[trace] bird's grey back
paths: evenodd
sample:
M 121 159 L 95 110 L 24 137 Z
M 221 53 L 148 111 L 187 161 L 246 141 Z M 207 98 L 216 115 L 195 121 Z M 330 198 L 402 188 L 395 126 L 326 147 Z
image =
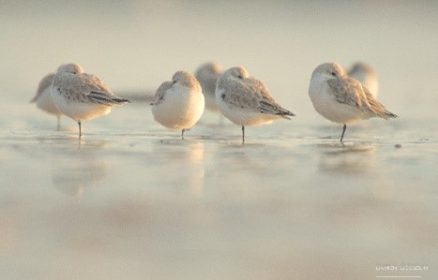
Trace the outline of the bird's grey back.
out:
M 252 77 L 246 78 L 239 80 L 231 78 L 223 78 L 221 77 L 218 82 L 218 89 L 223 89 L 224 91 L 220 97 L 227 103 L 234 106 L 256 112 L 277 115 L 288 115 L 293 116 L 294 114 L 280 106 L 273 98 L 270 92 L 264 83 Z
M 337 102 L 351 106 L 355 107 L 365 113 L 369 114 L 373 116 L 381 117 L 386 119 L 390 117 L 395 117 L 395 114 L 390 112 L 378 101 L 373 97 L 369 90 L 362 86 L 360 82 L 354 79 L 347 77 L 342 77 L 338 78 L 330 79 L 327 82 L 331 93 L 335 98 Z
M 84 73 L 82 74 L 74 74 L 59 72 L 55 75 L 54 82 L 54 89 L 64 95 L 65 98 L 71 102 L 94 103 L 104 105 L 121 104 L 129 102 L 128 100 L 114 96 L 114 95 L 106 85 L 97 77 L 93 75 Z
M 109 96 L 113 95 L 108 87 L 97 77 L 93 75 L 87 74 L 77 74 L 61 73 L 56 73 L 54 80 L 54 87 L 59 88 L 76 95 L 87 95 L 94 91 L 100 92 Z
M 173 83 L 170 81 L 166 81 L 162 83 L 156 91 L 154 98 L 154 101 L 150 104 L 153 105 L 157 105 L 161 103 L 165 100 L 165 96 L 168 90 L 172 87 Z

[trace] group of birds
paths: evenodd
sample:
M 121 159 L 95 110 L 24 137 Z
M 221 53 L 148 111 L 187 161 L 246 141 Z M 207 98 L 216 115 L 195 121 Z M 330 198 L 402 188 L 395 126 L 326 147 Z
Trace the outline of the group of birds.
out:
M 218 64 L 210 62 L 202 65 L 197 69 L 195 75 L 185 71 L 177 71 L 170 81 L 163 82 L 156 91 L 153 102 L 151 103 L 153 116 L 156 121 L 167 128 L 180 130 L 182 140 L 185 131 L 193 127 L 200 119 L 204 111 L 204 107 L 212 111 L 219 112 L 235 124 L 242 127 L 242 143 L 245 143 L 245 126 L 267 124 L 278 119 L 290 119 L 294 114 L 277 103 L 264 83 L 250 75 L 244 67 L 240 66 L 230 68 L 224 71 Z M 315 68 L 310 78 L 309 95 L 315 109 L 321 115 L 332 122 L 344 124 L 340 140 L 342 144 L 347 124 L 355 121 L 377 117 L 385 119 L 398 117 L 389 111 L 377 100 L 378 86 L 377 76 L 371 67 L 363 63 L 356 63 L 348 73 L 338 63 L 323 63 Z M 58 124 L 61 115 L 65 115 L 76 121 L 79 127 L 79 137 L 82 137 L 81 122 L 109 114 L 113 105 L 120 105 L 130 102 L 114 95 L 109 88 L 96 76 L 85 73 L 80 65 L 71 63 L 60 65 L 56 72 L 45 76 L 39 84 L 36 96 L 31 100 L 41 109 L 58 117 Z

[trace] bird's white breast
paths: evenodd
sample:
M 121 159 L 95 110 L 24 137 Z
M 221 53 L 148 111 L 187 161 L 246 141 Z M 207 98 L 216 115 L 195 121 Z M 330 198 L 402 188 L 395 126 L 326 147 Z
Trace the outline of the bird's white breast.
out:
M 61 93 L 55 88 L 53 88 L 51 95 L 54 103 L 56 106 L 62 113 L 76 121 L 83 120 L 90 120 L 100 116 L 106 115 L 111 112 L 111 106 L 102 105 L 100 104 L 80 102 L 72 100 L 69 100 Z
M 178 85 L 176 85 L 167 91 L 162 102 L 152 107 L 152 112 L 155 120 L 159 123 L 166 127 L 174 129 L 187 129 L 192 127 L 201 117 L 204 111 L 205 103 L 204 96 L 200 90 L 189 89 Z
M 340 123 L 344 124 L 353 122 L 362 119 L 363 114 L 360 110 L 355 107 L 351 105 L 340 103 L 336 99 L 336 98 L 332 93 L 327 81 L 322 78 L 318 77 L 312 77 L 309 89 L 309 95 L 313 105 L 316 111 L 324 117 L 329 120 L 333 122 Z
M 51 85 L 45 89 L 43 91 L 40 95 L 36 101 L 37 107 L 46 112 L 57 116 L 62 115 L 61 111 L 57 108 L 51 96 L 52 89 Z

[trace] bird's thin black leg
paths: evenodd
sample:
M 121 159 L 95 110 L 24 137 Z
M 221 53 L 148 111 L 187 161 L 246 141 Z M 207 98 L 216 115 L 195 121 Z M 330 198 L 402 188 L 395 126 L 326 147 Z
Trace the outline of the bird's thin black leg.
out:
M 343 129 L 340 140 L 341 143 L 344 144 L 343 141 L 344 135 L 347 127 L 346 124 L 344 124 Z
M 185 129 L 182 129 L 181 135 L 181 139 L 184 140 L 184 135 Z
M 82 135 L 81 128 L 81 121 L 78 121 L 79 131 L 79 137 L 83 136 Z
M 242 124 L 242 144 L 246 143 L 245 142 L 245 128 Z

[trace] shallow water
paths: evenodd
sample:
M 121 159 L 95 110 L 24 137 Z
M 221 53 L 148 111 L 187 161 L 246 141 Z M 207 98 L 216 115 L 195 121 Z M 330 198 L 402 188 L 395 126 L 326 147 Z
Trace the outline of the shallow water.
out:
M 374 279 L 378 276 L 420 276 L 424 279 L 437 279 L 438 251 L 438 120 L 435 108 L 438 101 L 435 66 L 437 62 L 437 4 L 433 2 L 372 1 L 360 4 L 340 3 L 323 10 L 320 1 L 303 4 L 278 1 L 271 4 L 242 2 L 236 3 L 236 13 L 227 13 L 230 8 L 211 1 L 205 3 L 162 1 L 155 5 L 140 1 L 129 1 L 124 4 L 81 1 L 70 3 L 59 1 L 31 2 L 3 2 L 0 12 L 3 59 L 0 113 L 0 279 Z M 266 81 L 277 99 L 298 116 L 289 121 L 279 121 L 269 126 L 246 128 L 246 145 L 240 143 L 240 128 L 208 112 L 181 142 L 178 131 L 169 131 L 154 123 L 147 103 L 136 102 L 114 110 L 110 115 L 83 124 L 84 137 L 78 141 L 76 123 L 63 117 L 60 131 L 56 129 L 56 119 L 42 113 L 29 103 L 40 78 L 63 62 L 76 61 L 100 76 L 121 95 L 131 91 L 150 92 L 180 68 L 193 69 L 200 63 L 214 57 L 225 65 L 244 64 L 256 76 Z M 307 95 L 308 78 L 316 63 L 334 59 L 346 64 L 358 59 L 367 61 L 377 68 L 381 78 L 381 100 L 401 118 L 389 121 L 372 120 L 347 128 L 345 147 L 337 143 L 342 127 L 325 121 L 314 112 Z M 98 22 L 90 10 L 102 6 L 105 12 Z M 423 270 L 401 271 L 403 265 L 417 265 Z M 48 16 L 46 8 L 54 4 L 59 12 Z M 345 19 L 357 21 L 359 32 Z M 48 45 L 41 37 L 57 38 Z M 393 265 L 398 271 L 377 269 Z M 220 25 L 211 18 L 223 18 Z M 94 32 L 87 31 L 91 23 Z
M 152 122 L 146 104 L 132 104 L 115 110 L 110 116 L 84 124 L 85 137 L 78 142 L 76 127 L 72 121 L 63 118 L 61 131 L 54 130 L 55 119 L 45 118 L 36 111 L 31 113 L 20 129 L 12 127 L 0 134 L 1 190 L 1 274 L 7 279 L 21 279 L 31 275 L 33 279 L 56 279 L 67 272 L 67 279 L 135 278 L 142 274 L 153 279 L 195 278 L 220 279 L 284 279 L 292 275 L 304 279 L 326 277 L 330 279 L 375 278 L 377 264 L 417 264 L 430 266 L 429 271 L 420 273 L 426 279 L 433 279 L 437 248 L 436 236 L 438 232 L 436 174 L 438 141 L 435 134 L 426 139 L 414 122 L 387 122 L 376 120 L 348 130 L 346 146 L 341 146 L 337 139 L 341 128 L 300 122 L 296 119 L 264 127 L 247 129 L 247 144 L 240 145 L 240 128 L 228 123 L 219 125 L 217 116 L 208 114 L 201 124 L 188 132 L 184 141 L 179 140 L 179 133 L 165 130 Z M 138 116 L 144 116 L 144 127 L 138 126 Z

